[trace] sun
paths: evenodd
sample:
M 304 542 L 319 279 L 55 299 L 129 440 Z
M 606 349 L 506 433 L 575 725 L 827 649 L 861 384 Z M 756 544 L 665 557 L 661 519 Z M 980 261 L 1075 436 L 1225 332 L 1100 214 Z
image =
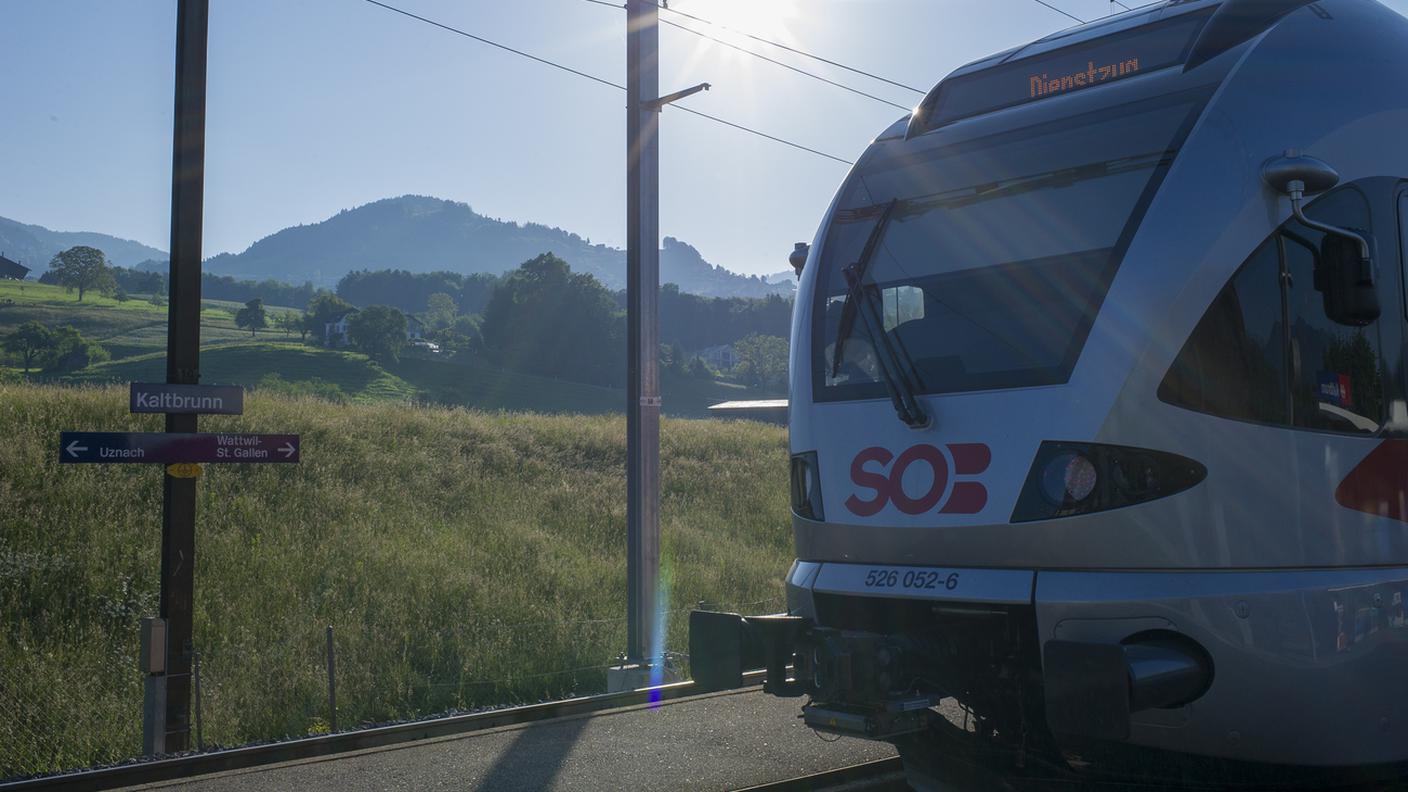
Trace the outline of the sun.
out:
M 797 0 L 675 0 L 672 6 L 737 31 L 775 40 L 786 40 L 791 38 L 790 24 L 801 16 Z

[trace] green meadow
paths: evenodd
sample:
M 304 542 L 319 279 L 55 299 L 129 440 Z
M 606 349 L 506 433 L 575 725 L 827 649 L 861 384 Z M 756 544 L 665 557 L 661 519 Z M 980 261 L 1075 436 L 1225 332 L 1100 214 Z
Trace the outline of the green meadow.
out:
M 248 395 L 245 415 L 202 419 L 203 430 L 301 433 L 302 465 L 207 466 L 201 479 L 196 558 L 195 649 L 201 656 L 204 742 L 224 746 L 327 729 L 324 629 L 335 628 L 340 727 L 600 691 L 610 662 L 625 648 L 625 450 L 623 417 L 416 407 L 386 397 L 336 403 L 264 389 Z M 161 417 L 129 415 L 125 388 L 109 385 L 0 384 L 0 625 L 0 777 L 77 767 L 134 756 L 140 748 L 141 679 L 137 667 L 139 620 L 157 612 L 162 472 L 151 465 L 58 465 L 58 435 L 61 430 L 157 430 Z M 662 516 L 667 648 L 683 668 L 688 608 L 700 601 L 758 611 L 782 607 L 782 578 L 791 558 L 785 429 L 762 424 L 666 419 L 662 434 Z M 257 374 L 259 349 L 234 340 L 207 353 L 205 364 L 233 381 Z M 348 384 L 365 361 L 317 351 L 319 376 Z M 416 380 L 396 368 L 353 388 L 360 395 Z M 146 373 L 160 362 L 139 356 L 109 364 L 115 379 Z M 280 355 L 310 354 L 298 345 L 269 344 Z
M 240 303 L 205 300 L 201 318 L 202 383 L 237 384 L 293 395 L 315 394 L 340 402 L 364 403 L 398 401 L 481 409 L 580 414 L 604 414 L 622 411 L 627 397 L 623 389 L 582 384 L 524 373 L 477 361 L 463 363 L 410 355 L 384 367 L 362 354 L 301 343 L 299 337 L 270 327 L 253 334 L 235 326 L 233 315 Z M 165 374 L 166 308 L 136 297 L 122 302 L 90 292 L 81 303 L 62 287 L 28 282 L 0 281 L 0 338 L 31 319 L 49 327 L 70 324 L 86 337 L 97 341 L 112 355 L 110 360 L 61 375 L 35 375 L 36 380 L 83 384 L 123 384 L 133 381 L 163 381 Z M 709 405 L 728 400 L 760 398 L 757 392 L 733 383 L 697 379 L 665 370 L 661 384 L 666 414 L 685 417 L 703 417 Z M 20 372 L 0 366 L 0 379 L 13 378 Z M 268 306 L 272 326 L 273 316 L 294 309 Z

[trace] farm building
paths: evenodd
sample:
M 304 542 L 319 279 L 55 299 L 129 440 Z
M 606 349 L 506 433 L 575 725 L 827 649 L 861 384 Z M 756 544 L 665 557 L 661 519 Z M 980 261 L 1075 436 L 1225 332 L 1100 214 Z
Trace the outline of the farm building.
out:
M 3 253 L 0 253 L 0 279 L 24 280 L 30 272 L 30 269 L 13 260 L 6 258 Z

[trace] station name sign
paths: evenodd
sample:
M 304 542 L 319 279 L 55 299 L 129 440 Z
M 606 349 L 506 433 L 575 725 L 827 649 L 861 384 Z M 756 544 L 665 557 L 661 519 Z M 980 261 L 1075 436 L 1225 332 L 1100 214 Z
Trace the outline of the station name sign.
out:
M 72 464 L 91 463 L 298 463 L 300 459 L 300 439 L 298 435 L 281 434 L 124 432 L 62 432 L 60 440 L 59 462 Z
M 240 386 L 187 385 L 159 383 L 135 383 L 130 384 L 130 412 L 137 413 L 239 415 L 243 413 L 244 389 Z

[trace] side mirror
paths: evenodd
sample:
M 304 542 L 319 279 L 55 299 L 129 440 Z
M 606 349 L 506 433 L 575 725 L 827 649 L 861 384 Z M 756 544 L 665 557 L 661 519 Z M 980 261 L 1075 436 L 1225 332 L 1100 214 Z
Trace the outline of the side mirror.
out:
M 1315 274 L 1315 288 L 1323 293 L 1326 314 L 1337 323 L 1355 326 L 1369 325 L 1380 316 L 1380 308 L 1375 286 L 1375 269 L 1369 240 L 1357 231 L 1320 222 L 1306 216 L 1303 208 L 1304 196 L 1329 190 L 1339 182 L 1339 174 L 1327 163 L 1294 150 L 1287 150 L 1283 156 L 1273 158 L 1262 165 L 1262 177 L 1266 184 L 1290 199 L 1293 216 L 1305 226 L 1325 233 Z
M 794 249 L 789 256 L 789 262 L 794 270 L 796 277 L 800 278 L 802 272 L 809 254 L 810 244 L 805 242 L 798 242 L 794 244 Z
M 1321 292 L 1326 316 L 1336 323 L 1351 326 L 1366 326 L 1380 318 L 1381 308 L 1372 271 L 1366 272 L 1365 267 L 1372 267 L 1370 260 L 1363 258 L 1357 242 L 1349 237 L 1327 234 L 1323 240 L 1314 275 L 1314 287 Z

